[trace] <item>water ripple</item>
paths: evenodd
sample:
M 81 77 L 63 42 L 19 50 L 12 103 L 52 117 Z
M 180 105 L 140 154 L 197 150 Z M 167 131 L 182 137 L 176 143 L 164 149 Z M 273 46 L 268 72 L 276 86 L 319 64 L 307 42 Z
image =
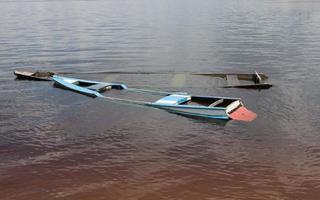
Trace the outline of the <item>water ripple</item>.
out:
M 319 129 L 319 92 L 317 86 L 319 82 L 320 25 L 319 3 L 315 1 L 276 1 L 272 0 L 226 1 L 212 0 L 138 1 L 47 1 L 0 1 L 0 10 L 0 184 L 2 199 L 242 199 L 318 199 L 320 170 Z M 162 110 L 109 103 L 53 87 L 51 82 L 15 81 L 12 71 L 18 69 L 48 70 L 86 79 L 123 82 L 130 86 L 160 90 L 183 91 L 198 94 L 241 97 L 246 106 L 259 115 L 253 123 L 227 122 L 194 119 L 168 113 Z M 260 91 L 232 89 L 227 90 L 217 87 L 226 84 L 225 80 L 191 75 L 187 72 L 262 72 L 267 74 L 274 85 L 271 89 Z

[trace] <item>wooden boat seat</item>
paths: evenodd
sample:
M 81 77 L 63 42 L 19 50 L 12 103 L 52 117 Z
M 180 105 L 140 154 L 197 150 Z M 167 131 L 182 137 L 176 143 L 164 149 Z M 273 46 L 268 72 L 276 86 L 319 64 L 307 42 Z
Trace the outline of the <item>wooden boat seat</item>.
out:
M 169 95 L 162 98 L 156 101 L 155 104 L 173 105 L 178 105 L 185 102 L 190 100 L 191 98 L 192 97 L 187 95 L 183 95 L 171 94 L 173 95 Z
M 240 85 L 240 83 L 237 75 L 226 74 L 228 75 L 226 75 L 227 81 L 229 86 Z
M 95 84 L 87 87 L 88 89 L 93 90 L 99 92 L 101 92 L 112 89 L 112 86 L 110 84 L 104 83 L 98 83 L 100 84 Z
M 223 99 L 218 99 L 220 100 L 215 101 L 208 106 L 209 107 L 214 107 L 223 102 Z

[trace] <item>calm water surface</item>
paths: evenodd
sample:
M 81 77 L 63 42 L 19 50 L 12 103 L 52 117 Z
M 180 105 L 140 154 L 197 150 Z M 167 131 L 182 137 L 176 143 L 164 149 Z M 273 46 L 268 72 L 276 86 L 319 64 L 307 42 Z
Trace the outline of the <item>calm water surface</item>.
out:
M 103 199 L 288 199 L 319 199 L 320 195 L 320 96 L 319 87 L 320 65 L 320 3 L 316 1 L 298 0 L 250 0 L 246 1 L 226 0 L 163 0 L 49 1 L 0 1 L 0 189 L 1 199 L 11 200 L 32 199 L 66 199 L 70 200 Z M 232 121 L 225 124 L 216 122 L 188 118 L 151 108 L 137 107 L 105 102 L 53 87 L 51 82 L 15 81 L 12 71 L 18 69 L 49 70 L 59 72 L 75 72 L 69 76 L 106 81 L 121 81 L 130 86 L 162 90 L 186 91 L 195 94 L 240 96 L 248 107 L 258 113 L 258 117 L 252 124 Z M 232 89 L 225 90 L 217 88 L 219 82 L 210 78 L 189 76 L 182 73 L 195 71 L 208 72 L 252 72 L 256 70 L 268 74 L 275 86 L 269 90 L 259 91 Z M 113 70 L 129 71 L 170 72 L 166 74 L 109 74 L 101 72 Z

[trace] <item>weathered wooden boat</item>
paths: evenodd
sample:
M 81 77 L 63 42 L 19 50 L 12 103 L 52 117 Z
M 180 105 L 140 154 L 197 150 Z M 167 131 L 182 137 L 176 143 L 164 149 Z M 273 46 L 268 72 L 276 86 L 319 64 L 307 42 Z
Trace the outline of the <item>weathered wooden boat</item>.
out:
M 225 85 L 221 87 L 223 88 L 235 88 L 256 89 L 269 89 L 273 85 L 265 81 L 269 78 L 265 74 L 256 72 L 252 74 L 236 73 L 193 73 L 193 75 L 197 75 L 208 76 L 223 78 L 227 80 L 228 85 Z M 243 81 L 245 82 L 239 82 L 241 81 L 239 80 Z
M 16 75 L 17 79 L 33 80 L 44 81 L 51 81 L 54 74 L 53 72 L 46 72 L 38 71 L 34 72 L 20 71 L 16 70 L 15 72 L 14 70 L 14 75 Z
M 273 85 L 265 82 L 268 78 L 265 74 L 255 72 L 254 74 L 234 73 L 189 73 L 192 75 L 196 75 L 216 77 L 222 78 L 226 79 L 228 84 L 220 87 L 224 88 L 235 88 L 258 89 L 269 89 Z M 14 71 L 14 73 L 17 77 L 19 79 L 37 80 L 42 81 L 52 81 L 52 76 L 56 73 L 50 72 L 38 71 L 36 72 L 18 71 Z M 94 73 L 98 73 L 117 74 L 121 73 L 122 74 L 166 74 L 172 72 L 132 72 L 112 71 L 105 72 L 80 72 L 85 74 Z M 73 74 L 70 72 L 65 72 L 62 74 Z
M 53 80 L 57 86 L 83 94 L 92 97 L 97 97 L 112 101 L 126 103 L 143 105 L 167 110 L 167 111 L 188 116 L 209 118 L 216 119 L 230 120 L 231 119 L 245 121 L 251 121 L 255 119 L 257 115 L 253 112 L 245 108 L 240 98 L 209 96 L 196 96 L 185 93 L 176 93 L 147 90 L 135 88 L 129 88 L 125 85 L 121 83 L 110 83 L 78 79 L 54 75 Z M 138 94 L 138 96 L 149 95 L 157 96 L 157 100 L 152 101 L 139 100 L 131 98 L 130 93 Z M 111 96 L 113 95 L 112 91 L 125 91 L 127 96 L 123 99 L 124 93 L 118 93 L 118 96 Z

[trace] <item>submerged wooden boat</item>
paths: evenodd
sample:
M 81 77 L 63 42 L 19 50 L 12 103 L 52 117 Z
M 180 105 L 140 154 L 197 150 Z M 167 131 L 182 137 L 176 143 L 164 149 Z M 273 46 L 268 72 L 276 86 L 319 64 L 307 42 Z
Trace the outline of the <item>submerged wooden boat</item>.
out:
M 252 74 L 234 73 L 193 73 L 193 75 L 198 75 L 216 77 L 222 78 L 226 79 L 228 84 L 221 87 L 224 88 L 235 88 L 256 89 L 269 89 L 273 85 L 265 81 L 269 78 L 265 74 L 256 72 Z
M 244 121 L 251 121 L 255 119 L 257 115 L 243 106 L 241 99 L 229 97 L 207 96 L 196 96 L 185 93 L 175 93 L 154 91 L 134 88 L 129 88 L 125 85 L 121 83 L 111 83 L 92 81 L 65 77 L 54 75 L 53 80 L 57 86 L 83 94 L 92 97 L 97 97 L 112 101 L 126 103 L 143 105 L 167 110 L 167 111 L 188 116 L 199 117 L 228 120 L 232 119 Z M 111 96 L 113 90 L 118 91 L 126 91 L 126 92 L 138 94 L 139 96 L 147 94 L 157 96 L 156 101 L 148 101 L 133 99 L 129 97 L 123 98 L 123 93 L 118 96 Z
M 34 72 L 20 71 L 16 70 L 15 72 L 14 70 L 14 75 L 16 75 L 17 79 L 33 80 L 44 81 L 51 81 L 54 74 L 53 72 L 46 72 L 38 71 Z

